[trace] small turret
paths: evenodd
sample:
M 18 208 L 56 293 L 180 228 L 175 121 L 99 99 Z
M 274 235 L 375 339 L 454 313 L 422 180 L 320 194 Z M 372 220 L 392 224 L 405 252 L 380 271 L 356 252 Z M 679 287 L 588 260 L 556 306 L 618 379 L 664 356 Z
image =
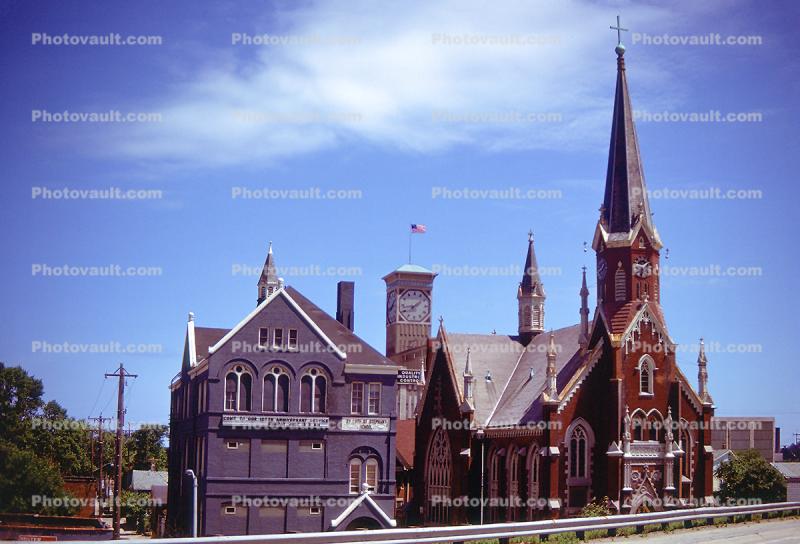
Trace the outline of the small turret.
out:
M 261 275 L 258 282 L 258 293 L 257 304 L 261 304 L 264 300 L 274 292 L 282 287 L 282 281 L 278 276 L 274 262 L 274 258 L 272 248 L 272 243 L 270 240 L 269 245 L 268 254 L 263 267 Z
M 700 348 L 697 363 L 698 361 L 698 395 L 705 406 L 713 404 L 713 400 L 708 391 L 708 385 L 707 358 L 705 352 L 704 340 L 701 337 L 700 342 Z
M 580 292 L 581 301 L 580 316 L 580 330 L 579 343 L 580 347 L 584 349 L 588 346 L 589 340 L 589 309 L 588 300 L 589 292 L 586 279 L 586 268 L 585 265 L 582 269 L 582 286 Z
M 546 297 L 539 274 L 533 240 L 533 233 L 529 231 L 528 248 L 523 276 L 518 289 L 518 333 L 523 344 L 527 345 L 536 335 L 544 331 L 544 303 Z

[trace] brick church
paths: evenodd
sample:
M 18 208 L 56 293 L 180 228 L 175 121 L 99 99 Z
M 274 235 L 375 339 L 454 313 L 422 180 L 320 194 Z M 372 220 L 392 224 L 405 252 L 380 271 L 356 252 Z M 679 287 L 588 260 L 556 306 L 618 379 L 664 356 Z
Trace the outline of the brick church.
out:
M 398 448 L 414 443 L 407 522 L 426 524 L 527 520 L 575 515 L 590 501 L 604 502 L 616 513 L 633 513 L 692 506 L 708 502 L 712 495 L 711 418 L 715 409 L 707 387 L 706 356 L 702 348 L 697 362 L 699 387 L 696 391 L 677 365 L 675 344 L 668 331 L 658 273 L 662 242 L 651 213 L 626 77 L 625 47 L 617 45 L 617 76 L 605 193 L 592 244 L 596 257 L 596 307 L 591 312 L 585 267 L 580 290 L 579 323 L 552 331 L 546 324 L 547 295 L 538 272 L 533 237 L 529 236 L 524 275 L 517 289 L 518 329 L 515 334 L 464 334 L 447 331 L 442 320 L 432 339 L 429 310 L 435 273 L 410 264 L 387 276 L 387 356 L 402 367 L 421 370 L 425 385 L 415 402 L 415 435 L 398 435 Z

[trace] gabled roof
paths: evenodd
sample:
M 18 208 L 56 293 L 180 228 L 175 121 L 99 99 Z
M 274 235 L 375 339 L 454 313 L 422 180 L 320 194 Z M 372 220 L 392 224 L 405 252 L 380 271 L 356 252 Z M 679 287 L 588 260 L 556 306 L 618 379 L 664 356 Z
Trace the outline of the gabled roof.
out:
M 311 329 L 315 331 L 322 341 L 327 344 L 331 351 L 343 360 L 347 359 L 347 355 L 319 326 L 316 320 L 310 316 L 303 309 L 294 299 L 292 294 L 296 295 L 303 299 L 304 305 L 315 313 L 320 321 L 332 320 L 337 323 L 334 319 L 304 298 L 294 289 L 289 287 L 277 289 L 270 295 L 233 328 L 229 331 L 215 344 L 209 348 L 209 354 L 213 354 L 232 338 L 248 323 L 265 308 L 280 296 L 295 310 Z

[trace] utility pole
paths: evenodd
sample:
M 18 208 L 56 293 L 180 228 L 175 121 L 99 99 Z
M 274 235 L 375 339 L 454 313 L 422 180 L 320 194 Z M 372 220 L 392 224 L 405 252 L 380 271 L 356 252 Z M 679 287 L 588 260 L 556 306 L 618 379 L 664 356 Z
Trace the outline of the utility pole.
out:
M 116 451 L 115 456 L 116 470 L 114 490 L 113 540 L 120 540 L 121 497 L 122 477 L 122 453 L 123 439 L 124 417 L 124 399 L 125 377 L 137 378 L 137 375 L 128 373 L 121 363 L 116 373 L 106 373 L 105 377 L 118 377 L 118 400 L 116 430 Z
M 99 417 L 87 419 L 98 422 L 99 459 L 98 462 L 99 473 L 98 480 L 98 493 L 97 491 L 99 502 L 99 513 L 102 514 L 104 494 L 103 491 L 103 458 L 103 422 L 108 420 L 111 418 L 104 418 L 101 412 Z

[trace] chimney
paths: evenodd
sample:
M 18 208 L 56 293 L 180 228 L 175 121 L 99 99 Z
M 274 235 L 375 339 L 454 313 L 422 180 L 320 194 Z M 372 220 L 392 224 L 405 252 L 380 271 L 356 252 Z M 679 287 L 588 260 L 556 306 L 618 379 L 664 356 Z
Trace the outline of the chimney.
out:
M 337 285 L 337 304 L 336 319 L 351 331 L 354 331 L 354 282 L 350 281 L 340 281 Z

